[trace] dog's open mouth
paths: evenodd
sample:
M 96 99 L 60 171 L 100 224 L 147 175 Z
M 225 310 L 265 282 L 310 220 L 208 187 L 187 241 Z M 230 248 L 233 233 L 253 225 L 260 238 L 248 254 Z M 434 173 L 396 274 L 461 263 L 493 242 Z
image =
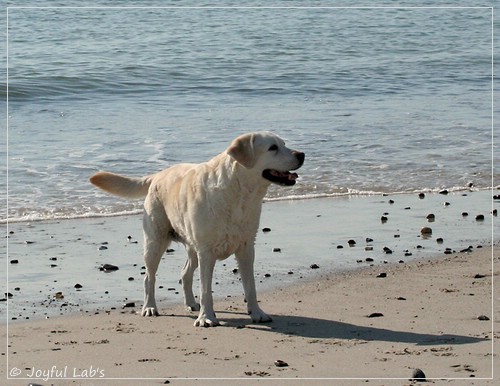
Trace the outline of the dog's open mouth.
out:
M 296 182 L 297 177 L 298 179 L 298 174 L 294 173 L 286 172 L 282 172 L 275 170 L 271 169 L 267 169 L 263 171 L 262 176 L 266 179 L 276 184 L 288 186 L 293 186 Z

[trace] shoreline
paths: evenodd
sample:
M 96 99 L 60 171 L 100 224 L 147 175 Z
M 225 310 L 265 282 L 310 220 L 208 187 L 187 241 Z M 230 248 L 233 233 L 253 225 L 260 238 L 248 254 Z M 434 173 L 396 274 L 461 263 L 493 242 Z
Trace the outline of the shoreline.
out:
M 142 266 L 141 216 L 60 221 L 19 225 L 9 237 L 9 259 L 19 259 L 18 263 L 9 265 L 9 288 L 19 286 L 10 300 L 21 307 L 18 318 L 0 326 L 1 335 L 7 341 L 3 371 L 20 370 L 8 384 L 24 384 L 34 376 L 43 382 L 45 371 L 61 385 L 78 383 L 78 379 L 103 377 L 119 385 L 127 378 L 148 379 L 148 384 L 160 384 L 166 381 L 215 382 L 217 378 L 245 379 L 245 383 L 257 384 L 262 378 L 308 380 L 308 384 L 322 384 L 321 379 L 350 379 L 353 385 L 361 379 L 384 379 L 385 384 L 411 378 L 412 369 L 419 367 L 434 384 L 443 378 L 467 379 L 475 384 L 494 385 L 492 368 L 498 352 L 499 312 L 492 305 L 500 299 L 498 286 L 493 286 L 494 277 L 499 276 L 498 239 L 491 239 L 495 219 L 491 212 L 491 195 L 490 191 L 443 195 L 427 195 L 423 200 L 416 195 L 268 202 L 263 205 L 261 228 L 268 227 L 270 232 L 258 231 L 255 270 L 259 302 L 275 321 L 269 324 L 252 324 L 245 311 L 241 286 L 234 259 L 218 262 L 214 277 L 214 307 L 223 326 L 207 329 L 192 327 L 196 314 L 184 310 L 178 276 L 186 255 L 182 246 L 172 245 L 174 250 L 165 255 L 158 274 L 159 318 L 143 318 L 137 314 L 142 304 Z M 119 271 L 107 273 L 98 270 L 102 263 L 118 264 Z M 433 227 L 433 235 L 424 237 L 420 231 L 423 226 Z M 429 212 L 436 214 L 433 223 L 426 220 Z M 289 366 L 277 367 L 274 361 L 285 361 Z M 134 303 L 135 307 L 120 308 L 124 302 Z M 474 219 L 478 213 L 484 214 L 484 221 Z M 81 283 L 82 288 L 74 289 L 75 282 Z M 53 297 L 59 291 L 63 298 Z
M 272 290 L 326 274 L 354 270 L 368 266 L 402 263 L 447 253 L 476 250 L 478 246 L 490 245 L 492 241 L 493 224 L 491 190 L 453 193 L 446 195 L 428 194 L 422 199 L 415 195 L 401 195 L 330 198 L 292 201 L 264 202 L 259 231 L 257 235 L 255 269 L 258 292 Z M 8 256 L 6 263 L 9 301 L 9 320 L 30 320 L 74 313 L 100 312 L 133 303 L 139 308 L 143 295 L 142 281 L 144 272 L 142 258 L 142 215 L 135 215 L 10 224 Z M 170 252 L 165 255 L 158 271 L 158 299 L 160 308 L 182 303 L 182 293 L 178 281 L 186 255 L 183 245 L 172 243 Z M 214 297 L 239 296 L 242 290 L 235 260 L 231 258 L 216 264 L 214 279 Z M 105 272 L 99 270 L 104 263 L 119 266 L 119 271 Z M 433 235 L 421 235 L 421 227 L 432 227 Z M 0 314 L 5 315 L 7 305 L 5 299 L 0 304 Z M 425 218 L 431 212 L 436 216 L 432 223 Z M 482 213 L 485 220 L 477 221 L 475 216 Z M 196 275 L 194 291 L 198 291 Z M 263 232 L 262 228 L 269 228 L 270 232 Z M 382 216 L 387 218 L 386 222 L 381 221 Z M 461 215 L 466 210 L 469 216 Z
M 492 306 L 500 297 L 498 286 L 492 291 L 494 278 L 500 276 L 498 248 L 494 247 L 493 261 L 490 248 L 402 265 L 396 264 L 368 267 L 362 270 L 326 275 L 320 279 L 261 293 L 260 304 L 274 317 L 271 324 L 253 324 L 245 313 L 242 295 L 215 301 L 216 311 L 222 323 L 220 327 L 204 329 L 192 327 L 197 314 L 186 311 L 181 305 L 162 308 L 160 317 L 146 318 L 127 310 L 115 310 L 93 315 L 71 315 L 42 320 L 10 324 L 6 336 L 6 326 L 0 326 L 2 337 L 8 340 L 9 349 L 7 369 L 20 369 L 20 376 L 11 378 L 12 386 L 32 379 L 32 371 L 54 370 L 50 379 L 62 385 L 73 384 L 84 373 L 90 378 L 106 378 L 114 384 L 126 384 L 127 379 L 144 379 L 150 384 L 161 384 L 167 380 L 172 383 L 195 384 L 222 382 L 216 378 L 241 379 L 252 385 L 263 379 L 307 380 L 307 384 L 319 384 L 326 379 L 344 379 L 345 384 L 356 384 L 360 380 L 384 380 L 384 384 L 407 384 L 414 368 L 422 369 L 430 383 L 454 384 L 450 380 L 465 380 L 474 385 L 494 385 L 493 372 L 498 377 L 499 328 L 500 312 Z M 280 359 L 289 366 L 278 367 L 274 364 Z M 381 267 L 387 276 L 380 278 Z M 490 320 L 480 320 L 478 316 L 485 316 Z

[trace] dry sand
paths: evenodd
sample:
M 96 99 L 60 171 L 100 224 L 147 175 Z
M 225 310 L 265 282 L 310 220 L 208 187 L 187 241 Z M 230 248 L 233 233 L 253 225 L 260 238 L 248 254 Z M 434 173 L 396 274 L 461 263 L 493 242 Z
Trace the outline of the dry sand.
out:
M 162 317 L 143 318 L 136 313 L 138 309 L 109 309 L 96 314 L 87 312 L 41 320 L 17 321 L 0 327 L 0 332 L 7 345 L 2 351 L 1 385 L 26 385 L 31 382 L 42 385 L 143 384 L 254 384 L 269 381 L 280 384 L 399 385 L 409 384 L 414 368 L 420 368 L 432 384 L 495 385 L 499 378 L 500 368 L 497 361 L 500 314 L 497 307 L 500 291 L 493 283 L 500 273 L 498 249 L 485 246 L 472 252 L 436 253 L 434 258 L 425 257 L 403 264 L 382 264 L 342 273 L 318 272 L 314 277 L 259 293 L 261 307 L 275 318 L 271 324 L 251 324 L 241 295 L 215 299 L 215 309 L 223 326 L 205 329 L 192 327 L 196 316 L 179 305 L 161 305 Z M 286 366 L 276 367 L 277 360 L 285 362 Z M 478 316 L 486 316 L 488 320 L 479 320 Z

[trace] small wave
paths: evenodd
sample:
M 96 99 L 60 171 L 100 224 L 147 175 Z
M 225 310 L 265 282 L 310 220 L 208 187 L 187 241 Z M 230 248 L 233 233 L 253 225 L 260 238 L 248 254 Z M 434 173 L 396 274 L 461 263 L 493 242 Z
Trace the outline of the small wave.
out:
M 294 201 L 330 198 L 339 198 L 362 197 L 378 196 L 403 195 L 423 193 L 432 194 L 437 194 L 444 190 L 453 193 L 477 191 L 485 191 L 492 190 L 492 187 L 473 187 L 455 186 L 450 188 L 426 188 L 407 191 L 396 191 L 388 192 L 365 190 L 349 189 L 343 192 L 325 193 L 307 193 L 273 197 L 269 196 L 264 199 L 264 202 L 271 202 Z M 115 212 L 112 206 L 103 211 L 90 211 L 87 213 L 68 213 L 64 214 L 58 213 L 32 213 L 17 217 L 10 217 L 6 219 L 0 219 L 0 225 L 11 223 L 51 221 L 79 219 L 101 218 L 122 216 L 137 215 L 141 214 L 144 210 L 140 209 L 116 210 Z

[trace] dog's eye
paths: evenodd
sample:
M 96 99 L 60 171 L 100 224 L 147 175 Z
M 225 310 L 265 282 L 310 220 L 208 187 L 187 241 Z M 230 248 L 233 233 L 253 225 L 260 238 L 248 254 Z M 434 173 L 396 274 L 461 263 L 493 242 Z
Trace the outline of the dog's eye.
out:
M 275 143 L 273 146 L 272 144 L 268 150 L 271 151 L 277 151 L 278 149 L 278 147 Z

